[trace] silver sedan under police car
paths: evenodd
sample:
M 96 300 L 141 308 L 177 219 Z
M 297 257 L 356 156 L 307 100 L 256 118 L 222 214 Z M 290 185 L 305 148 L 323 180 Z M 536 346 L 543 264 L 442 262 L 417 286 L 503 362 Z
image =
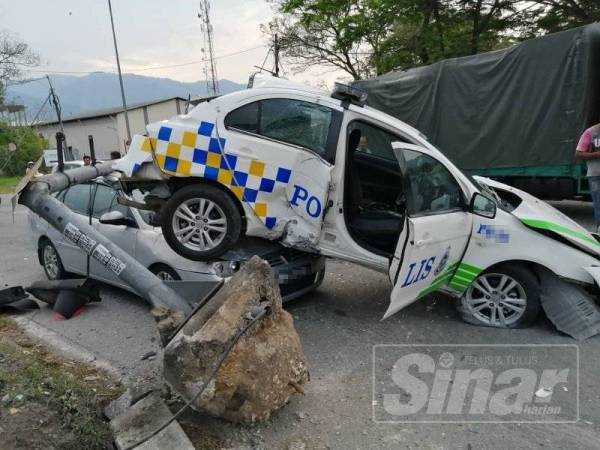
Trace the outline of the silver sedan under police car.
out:
M 176 254 L 166 243 L 153 212 L 135 209 L 119 204 L 116 199 L 123 194 L 112 180 L 101 177 L 91 183 L 74 185 L 56 194 L 57 198 L 76 213 L 77 222 L 89 223 L 100 232 L 163 280 L 206 281 L 218 281 L 231 276 L 252 256 L 257 255 L 266 260 L 277 274 L 282 296 L 285 301 L 293 299 L 312 291 L 322 283 L 325 270 L 325 258 L 286 248 L 275 242 L 250 237 L 214 261 L 204 262 L 191 261 Z M 84 277 L 88 270 L 87 256 L 84 251 L 67 239 L 36 214 L 29 212 L 28 219 L 37 247 L 39 260 L 47 277 L 51 280 L 61 279 L 73 274 Z M 89 260 L 89 277 L 133 292 L 132 288 L 127 285 L 112 272 L 93 258 Z

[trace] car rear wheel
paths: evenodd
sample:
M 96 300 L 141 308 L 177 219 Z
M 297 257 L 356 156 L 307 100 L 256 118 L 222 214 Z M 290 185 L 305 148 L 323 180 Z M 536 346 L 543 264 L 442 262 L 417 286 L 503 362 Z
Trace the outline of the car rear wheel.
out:
M 239 210 L 231 198 L 225 192 L 218 188 L 207 184 L 198 184 L 185 187 L 176 192 L 167 202 L 161 212 L 163 236 L 170 247 L 178 254 L 192 260 L 203 261 L 218 257 L 236 243 L 240 236 L 242 220 Z
M 458 303 L 458 309 L 463 321 L 473 324 L 501 328 L 522 328 L 527 326 L 536 319 L 540 311 L 540 288 L 539 283 L 534 273 L 524 265 L 502 265 L 479 275 L 468 288 Z
M 163 264 L 158 264 L 150 268 L 151 272 L 155 274 L 158 278 L 164 281 L 176 281 L 181 280 L 180 276 L 174 269 L 167 265 Z
M 66 273 L 59 255 L 53 244 L 48 239 L 43 239 L 40 243 L 39 249 L 42 266 L 46 275 L 49 280 L 57 280 L 65 278 Z

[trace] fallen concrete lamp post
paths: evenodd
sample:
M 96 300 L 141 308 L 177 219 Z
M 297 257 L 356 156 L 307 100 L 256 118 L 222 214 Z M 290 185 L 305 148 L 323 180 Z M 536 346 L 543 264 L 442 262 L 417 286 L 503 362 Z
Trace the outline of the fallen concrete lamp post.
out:
M 87 166 L 62 172 L 58 172 L 31 179 L 19 194 L 18 202 L 27 207 L 40 216 L 86 253 L 104 265 L 122 280 L 132 287 L 154 307 L 165 307 L 186 313 L 191 312 L 191 307 L 187 301 L 171 289 L 140 263 L 88 224 L 81 224 L 75 225 L 74 213 L 51 194 L 62 190 L 72 185 L 86 182 L 103 175 L 107 175 L 113 171 L 111 162 L 92 166 Z

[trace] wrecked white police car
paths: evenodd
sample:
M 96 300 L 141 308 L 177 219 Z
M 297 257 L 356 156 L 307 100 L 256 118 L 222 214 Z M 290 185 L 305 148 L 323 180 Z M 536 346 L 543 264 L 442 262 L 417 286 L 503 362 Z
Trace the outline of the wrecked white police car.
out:
M 339 84 L 332 95 L 282 79 L 255 75 L 250 88 L 201 103 L 187 114 L 148 126 L 148 136 L 135 136 L 128 154 L 115 167 L 126 175 L 121 184 L 127 192 L 137 188 L 150 192 L 143 207 L 160 209 L 164 238 L 178 254 L 194 260 L 209 260 L 231 248 L 243 234 L 281 241 L 285 246 L 347 260 L 388 273 L 394 285 L 386 317 L 432 291 L 442 290 L 461 298 L 459 309 L 468 322 L 500 327 L 523 327 L 537 316 L 542 302 L 557 301 L 558 294 L 544 294 L 542 280 L 548 278 L 584 296 L 600 282 L 600 244 L 596 237 L 545 203 L 517 189 L 485 179 L 474 179 L 461 172 L 417 130 L 379 111 L 364 106 L 364 93 Z

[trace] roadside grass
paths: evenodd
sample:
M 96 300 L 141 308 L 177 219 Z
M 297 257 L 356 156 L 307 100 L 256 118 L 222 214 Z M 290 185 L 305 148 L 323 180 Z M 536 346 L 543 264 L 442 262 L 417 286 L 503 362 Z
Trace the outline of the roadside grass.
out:
M 0 194 L 9 194 L 13 193 L 16 186 L 22 177 L 0 177 Z
M 105 449 L 112 448 L 112 434 L 102 414 L 104 406 L 122 392 L 121 387 L 106 374 L 97 369 L 78 362 L 64 360 L 50 353 L 42 346 L 32 341 L 20 331 L 14 322 L 9 319 L 0 317 L 0 441 L 18 448 L 65 448 Z M 23 427 L 27 428 L 34 432 L 24 432 Z

